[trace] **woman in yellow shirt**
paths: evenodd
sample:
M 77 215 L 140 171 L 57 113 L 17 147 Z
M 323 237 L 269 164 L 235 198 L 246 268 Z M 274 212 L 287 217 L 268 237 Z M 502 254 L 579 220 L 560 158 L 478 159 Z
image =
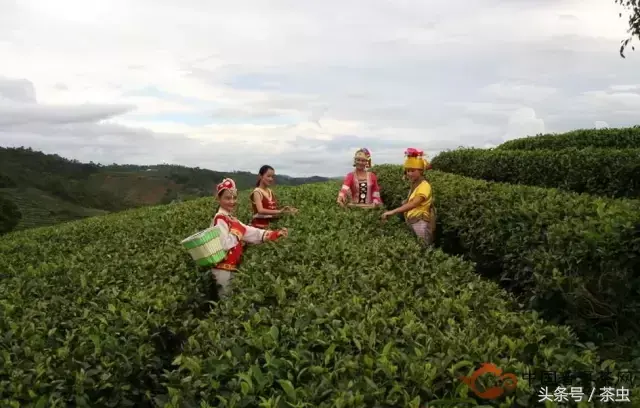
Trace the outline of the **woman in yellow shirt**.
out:
M 424 177 L 424 172 L 432 167 L 426 159 L 425 160 L 423 151 L 411 148 L 405 152 L 406 158 L 404 164 L 404 168 L 405 176 L 411 181 L 411 189 L 407 200 L 399 207 L 381 214 L 384 221 L 390 216 L 401 213 L 403 213 L 405 220 L 411 227 L 418 237 L 428 245 L 432 245 L 435 229 L 436 218 L 431 186 Z

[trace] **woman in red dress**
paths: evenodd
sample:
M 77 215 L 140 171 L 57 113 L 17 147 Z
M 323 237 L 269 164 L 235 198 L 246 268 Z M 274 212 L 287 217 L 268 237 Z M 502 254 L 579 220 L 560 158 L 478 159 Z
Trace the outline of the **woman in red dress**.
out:
M 274 168 L 268 165 L 263 165 L 259 171 L 259 177 L 254 190 L 251 195 L 253 217 L 251 223 L 252 226 L 258 228 L 267 228 L 272 220 L 274 220 L 284 213 L 298 213 L 297 209 L 292 207 L 286 206 L 278 210 L 278 203 L 274 191 L 269 187 L 274 183 L 275 173 Z
M 232 179 L 227 178 L 217 185 L 217 199 L 219 203 L 219 207 L 211 223 L 211 227 L 217 226 L 221 233 L 220 238 L 223 248 L 228 251 L 224 259 L 210 269 L 220 287 L 218 291 L 219 297 L 225 297 L 229 292 L 231 281 L 240 264 L 244 249 L 244 243 L 259 244 L 268 241 L 276 241 L 281 237 L 285 237 L 289 234 L 286 228 L 274 231 L 247 226 L 238 220 L 234 215 L 237 202 L 237 191 L 235 183 Z
M 345 176 L 341 190 L 338 195 L 337 201 L 340 206 L 345 206 L 349 198 L 353 204 L 362 204 L 367 205 L 382 206 L 380 191 L 376 175 L 367 169 L 371 167 L 371 155 L 367 148 L 361 148 L 355 153 L 354 162 L 355 171 L 351 172 Z

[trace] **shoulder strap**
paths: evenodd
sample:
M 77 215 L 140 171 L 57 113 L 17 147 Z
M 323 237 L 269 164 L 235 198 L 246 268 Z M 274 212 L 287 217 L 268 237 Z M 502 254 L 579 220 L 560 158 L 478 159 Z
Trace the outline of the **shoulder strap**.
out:
M 229 225 L 230 224 L 230 220 L 229 219 L 226 215 L 221 213 L 217 213 L 214 217 L 213 221 L 213 225 L 217 225 L 216 224 L 218 220 L 222 220 Z
M 250 199 L 253 203 L 254 198 L 254 194 L 257 193 L 261 196 L 263 195 L 262 191 L 258 188 L 260 187 L 255 187 L 250 196 Z

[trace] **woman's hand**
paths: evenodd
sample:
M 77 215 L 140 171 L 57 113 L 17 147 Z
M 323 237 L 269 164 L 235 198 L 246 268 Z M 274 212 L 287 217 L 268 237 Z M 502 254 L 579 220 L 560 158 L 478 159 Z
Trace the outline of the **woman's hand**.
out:
M 393 215 L 394 215 L 393 211 L 387 211 L 383 213 L 381 217 L 382 220 L 385 221 L 387 220 L 387 218 Z
M 281 237 L 287 237 L 288 235 L 288 230 L 287 228 L 283 228 L 278 231 L 278 236 Z

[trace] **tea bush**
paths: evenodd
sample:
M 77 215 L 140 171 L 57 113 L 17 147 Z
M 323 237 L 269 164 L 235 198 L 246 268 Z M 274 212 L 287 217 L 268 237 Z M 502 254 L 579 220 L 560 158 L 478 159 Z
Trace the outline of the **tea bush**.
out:
M 555 322 L 569 324 L 598 342 L 619 341 L 626 335 L 634 344 L 640 329 L 634 317 L 640 312 L 640 234 L 640 203 L 636 200 L 614 200 L 541 188 L 488 182 L 431 170 L 428 177 L 433 186 L 438 217 L 437 240 L 444 250 L 465 256 L 476 263 L 480 272 L 499 281 L 526 300 L 529 307 L 544 311 L 546 318 Z M 397 206 L 406 196 L 408 186 L 401 178 L 401 166 L 383 165 L 375 168 L 380 182 L 383 198 L 389 206 Z
M 500 150 L 534 150 L 545 149 L 558 150 L 568 148 L 610 148 L 615 149 L 640 148 L 640 126 L 625 128 L 593 129 L 580 129 L 565 133 L 559 134 L 547 134 L 511 140 L 504 143 L 497 147 Z
M 279 189 L 279 198 L 300 208 L 300 215 L 279 222 L 291 228 L 290 237 L 280 242 L 247 247 L 242 271 L 237 274 L 232 295 L 208 312 L 207 271 L 199 270 L 178 243 L 181 239 L 208 226 L 214 206 L 210 198 L 169 206 L 139 209 L 37 230 L 12 233 L 0 239 L 0 398 L 0 407 L 114 407 L 127 406 L 204 407 L 209 406 L 242 407 L 364 407 L 419 406 L 438 402 L 458 406 L 482 403 L 494 406 L 532 405 L 539 391 L 522 376 L 529 369 L 563 371 L 598 371 L 612 362 L 600 360 L 596 348 L 579 343 L 569 328 L 545 323 L 535 312 L 521 311 L 504 290 L 474 274 L 473 265 L 434 249 L 424 250 L 397 219 L 380 225 L 380 211 L 338 210 L 334 201 L 338 182 Z M 493 362 L 504 370 L 517 373 L 520 379 L 514 394 L 489 402 L 479 400 L 457 376 L 470 374 L 481 362 Z M 247 220 L 248 205 L 243 206 L 241 216 Z M 383 179 L 388 191 L 391 171 Z M 240 198 L 248 204 L 246 192 Z
M 176 245 L 176 239 L 205 224 L 212 210 L 201 205 L 152 208 L 95 218 L 63 225 L 9 234 L 0 241 L 0 406 L 76 407 L 141 407 L 152 395 L 163 392 L 160 380 L 164 368 L 169 367 L 183 326 L 182 316 L 199 295 L 195 289 L 197 279 L 184 254 Z
M 197 407 L 203 400 L 212 405 L 232 407 L 387 407 L 436 405 L 436 401 L 454 406 L 475 405 L 479 402 L 457 376 L 470 374 L 480 362 L 490 361 L 505 369 L 522 374 L 532 367 L 543 370 L 590 370 L 599 364 L 593 351 L 585 350 L 566 327 L 552 326 L 539 319 L 535 313 L 518 311 L 506 292 L 475 274 L 472 265 L 437 250 L 424 251 L 409 231 L 396 220 L 380 225 L 380 211 L 340 210 L 334 203 L 339 184 L 306 185 L 278 193 L 302 210 L 298 216 L 285 222 L 292 229 L 290 237 L 280 243 L 251 248 L 242 272 L 235 277 L 236 292 L 212 311 L 209 319 L 201 319 L 176 362 L 180 367 L 168 375 L 169 407 Z M 521 378 L 516 394 L 500 401 L 505 408 L 515 402 L 531 406 L 538 392 Z
M 640 197 L 640 149 L 624 149 L 620 150 L 588 148 L 583 149 L 571 148 L 559 150 L 504 150 L 464 149 L 442 152 L 432 160 L 433 169 L 484 180 L 555 188 L 604 196 L 634 198 Z

